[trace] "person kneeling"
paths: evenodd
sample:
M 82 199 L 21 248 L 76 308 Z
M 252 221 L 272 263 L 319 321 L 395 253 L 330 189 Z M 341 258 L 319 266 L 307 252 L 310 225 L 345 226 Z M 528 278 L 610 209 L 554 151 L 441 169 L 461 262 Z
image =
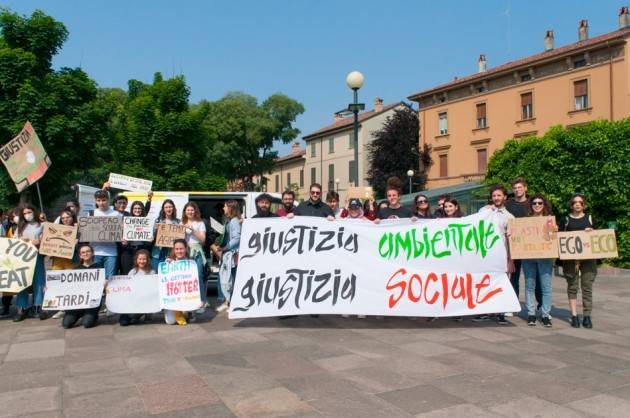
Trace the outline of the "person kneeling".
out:
M 69 310 L 65 312 L 62 323 L 63 328 L 68 329 L 74 327 L 78 320 L 82 318 L 82 323 L 84 328 L 90 328 L 96 326 L 98 322 L 99 307 L 89 309 Z M 98 264 L 94 262 L 94 252 L 90 244 L 81 244 L 79 248 L 79 263 L 74 269 L 96 269 L 101 267 Z

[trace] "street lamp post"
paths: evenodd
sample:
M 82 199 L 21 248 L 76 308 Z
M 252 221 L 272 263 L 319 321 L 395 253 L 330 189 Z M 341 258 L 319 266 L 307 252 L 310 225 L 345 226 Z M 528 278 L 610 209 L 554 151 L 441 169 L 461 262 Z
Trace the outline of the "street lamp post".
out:
M 412 171 L 411 169 L 407 171 L 407 175 L 409 179 L 409 194 L 413 193 L 412 192 L 412 179 L 414 175 L 415 174 L 413 170 Z
M 335 181 L 336 189 L 337 194 L 339 190 L 339 186 L 340 180 L 341 179 L 337 178 L 333 181 Z
M 354 174 L 355 186 L 359 187 L 359 168 L 358 145 L 358 115 L 360 111 L 365 109 L 365 104 L 361 103 L 358 103 L 358 90 L 362 87 L 364 80 L 363 74 L 358 71 L 353 71 L 347 75 L 346 82 L 349 88 L 353 90 L 353 94 L 354 102 L 348 105 L 348 110 L 354 114 L 354 123 L 353 127 L 354 133 L 354 162 L 355 160 L 354 169 Z

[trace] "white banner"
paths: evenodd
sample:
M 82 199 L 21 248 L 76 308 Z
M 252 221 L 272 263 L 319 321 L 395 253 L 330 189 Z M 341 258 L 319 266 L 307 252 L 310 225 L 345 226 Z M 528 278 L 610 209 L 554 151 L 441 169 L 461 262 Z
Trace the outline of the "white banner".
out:
M 328 220 L 312 217 L 248 219 L 243 224 L 236 281 L 230 307 L 229 318 L 277 316 L 297 314 L 348 314 L 406 316 L 459 316 L 520 311 L 519 303 L 506 274 L 507 257 L 503 231 L 498 230 L 499 220 L 492 211 L 455 219 L 421 220 L 414 222 L 408 219 L 382 221 L 379 225 L 361 220 Z
M 152 313 L 161 311 L 160 305 L 159 282 L 158 275 L 142 275 L 130 276 L 124 275 L 122 276 L 112 276 L 108 282 L 106 290 L 106 305 L 109 312 L 131 314 Z
M 181 261 L 163 262 L 159 264 L 159 276 L 160 308 L 177 311 L 192 311 L 200 308 L 202 304 L 201 302 L 197 266 L 194 260 L 179 260 Z
M 146 241 L 150 242 L 153 241 L 155 218 L 147 217 L 137 217 L 127 216 L 123 218 L 123 240 L 130 241 Z
M 113 188 L 122 190 L 142 192 L 147 192 L 151 190 L 152 185 L 152 181 L 119 174 L 114 173 L 110 173 L 108 181 L 110 183 L 110 187 Z
M 42 309 L 45 310 L 59 310 L 63 311 L 68 310 L 96 308 L 99 307 L 105 283 L 105 273 L 104 269 L 79 269 L 75 270 L 50 270 L 46 272 L 46 287 Z

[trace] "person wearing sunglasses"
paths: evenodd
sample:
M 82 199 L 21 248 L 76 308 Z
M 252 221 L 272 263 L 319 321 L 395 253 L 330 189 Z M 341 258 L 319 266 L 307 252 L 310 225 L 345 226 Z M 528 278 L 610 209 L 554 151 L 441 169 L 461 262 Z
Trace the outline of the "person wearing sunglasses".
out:
M 522 266 L 525 278 L 525 286 L 526 306 L 528 313 L 528 317 L 527 321 L 529 326 L 536 326 L 536 304 L 535 291 L 537 280 L 539 277 L 542 296 L 542 301 L 540 310 L 541 314 L 541 321 L 544 326 L 548 328 L 552 326 L 550 313 L 552 302 L 552 275 L 554 258 L 546 258 L 542 259 L 526 259 L 522 260 Z M 555 239 L 554 234 L 558 230 L 551 209 L 551 205 L 542 194 L 538 193 L 529 199 L 530 204 L 528 211 L 528 216 L 546 217 L 545 229 L 544 233 L 547 240 Z
M 592 290 L 597 272 L 597 267 L 596 260 L 565 260 L 563 264 L 563 272 L 567 281 L 567 290 L 571 314 L 571 326 L 575 328 L 580 328 L 580 323 L 577 313 L 577 295 L 580 287 L 582 291 L 583 313 L 582 326 L 589 329 L 593 327 L 591 318 L 592 306 Z M 563 231 L 592 231 L 594 226 L 593 218 L 585 213 L 586 205 L 584 194 L 575 193 L 570 200 L 571 212 L 565 219 Z
M 316 183 L 312 183 L 309 189 L 309 200 L 300 203 L 293 213 L 288 214 L 286 218 L 293 218 L 293 216 L 306 216 L 323 217 L 329 220 L 335 220 L 335 215 L 330 206 L 321 200 L 322 190 L 321 184 Z
M 421 219 L 430 219 L 434 217 L 432 216 L 428 199 L 425 194 L 418 194 L 415 199 L 415 217 Z

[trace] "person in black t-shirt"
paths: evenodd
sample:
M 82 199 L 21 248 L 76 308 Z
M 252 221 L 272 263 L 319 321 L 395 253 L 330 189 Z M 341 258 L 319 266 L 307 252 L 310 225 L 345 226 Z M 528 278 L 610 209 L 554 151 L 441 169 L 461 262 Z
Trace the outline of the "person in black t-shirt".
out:
M 260 218 L 277 217 L 279 216 L 271 211 L 271 204 L 272 198 L 268 193 L 263 193 L 256 197 L 255 201 L 257 213 L 251 218 Z
M 324 217 L 330 220 L 335 220 L 335 215 L 332 209 L 325 203 L 321 199 L 322 188 L 320 184 L 314 182 L 309 189 L 310 196 L 309 200 L 300 203 L 294 212 L 294 213 L 287 214 L 287 218 L 293 218 L 293 216 L 305 216 Z
M 402 206 L 400 202 L 400 193 L 401 195 L 400 187 L 394 181 L 399 181 L 396 177 L 395 180 L 388 180 L 388 185 L 386 189 L 386 195 L 389 205 L 387 208 L 380 208 L 377 212 L 377 219 L 387 219 L 410 218 L 414 218 L 413 212 L 408 208 Z

